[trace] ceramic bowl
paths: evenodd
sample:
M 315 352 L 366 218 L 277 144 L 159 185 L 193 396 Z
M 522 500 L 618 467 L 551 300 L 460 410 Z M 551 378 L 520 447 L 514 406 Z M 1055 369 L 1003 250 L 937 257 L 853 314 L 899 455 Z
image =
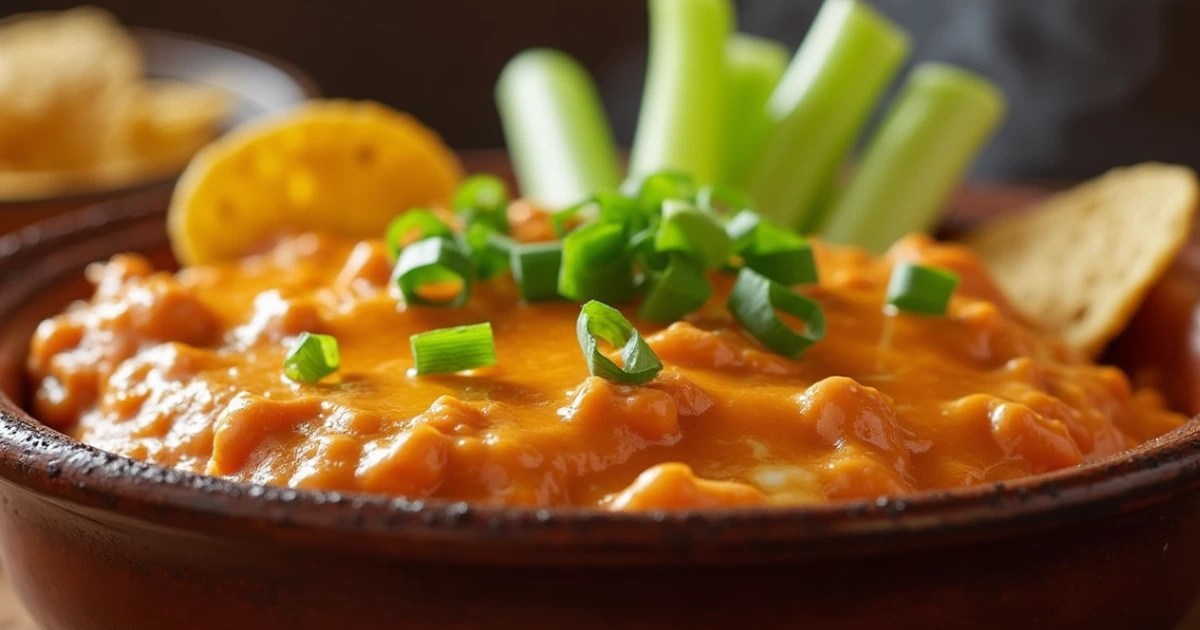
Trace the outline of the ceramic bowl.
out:
M 49 629 L 123 628 L 640 627 L 984 628 L 999 627 L 1171 628 L 1200 590 L 1200 424 L 1194 423 L 1112 459 L 1009 483 L 804 508 L 621 514 L 590 510 L 494 508 L 454 502 L 259 487 L 169 470 L 99 451 L 47 428 L 21 409 L 27 390 L 21 374 L 29 336 L 38 321 L 88 293 L 80 272 L 86 264 L 129 249 L 147 253 L 167 266 L 162 195 L 113 202 L 0 239 L 0 391 L 0 553 L 33 617 Z M 1030 191 L 996 189 L 972 193 L 995 204 L 1028 196 Z M 1129 335 L 1185 335 L 1143 317 Z M 1142 370 L 1156 369 L 1157 356 L 1133 347 Z M 1183 270 L 1180 277 L 1200 288 L 1200 275 Z M 1184 337 L 1160 338 L 1182 346 Z
M 223 89 L 232 98 L 232 108 L 226 123 L 229 128 L 264 113 L 286 108 L 320 94 L 317 84 L 305 73 L 285 62 L 242 47 L 192 36 L 146 28 L 131 28 L 130 32 L 140 47 L 146 64 L 146 74 L 150 79 L 177 80 L 207 84 Z M 20 198 L 0 198 L 0 233 L 7 232 L 38 220 L 114 198 L 144 193 L 170 187 L 178 173 L 173 173 L 166 176 L 109 187 L 71 190 L 52 197 Z

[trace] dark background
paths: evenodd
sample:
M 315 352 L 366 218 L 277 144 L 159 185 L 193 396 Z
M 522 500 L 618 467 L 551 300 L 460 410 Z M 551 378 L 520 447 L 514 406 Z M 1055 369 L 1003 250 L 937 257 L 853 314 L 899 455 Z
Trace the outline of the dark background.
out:
M 914 60 L 935 59 L 959 63 L 983 72 L 1000 82 L 1010 97 L 1010 115 L 1000 134 L 981 159 L 975 175 L 991 178 L 1083 177 L 1118 164 L 1154 159 L 1200 165 L 1200 0 L 876 0 L 872 3 L 914 33 Z M 183 31 L 245 45 L 279 56 L 310 72 L 330 95 L 377 99 L 410 111 L 439 130 L 456 148 L 496 147 L 503 143 L 490 92 L 503 62 L 521 49 L 533 46 L 557 46 L 579 57 L 596 75 L 620 140 L 627 144 L 632 136 L 644 72 L 646 25 L 645 0 L 443 0 L 439 1 L 331 0 L 96 0 L 128 24 Z M 740 30 L 775 37 L 795 50 L 819 4 L 818 0 L 739 0 Z M 0 0 L 0 15 L 29 10 L 65 8 L 79 3 L 68 0 Z

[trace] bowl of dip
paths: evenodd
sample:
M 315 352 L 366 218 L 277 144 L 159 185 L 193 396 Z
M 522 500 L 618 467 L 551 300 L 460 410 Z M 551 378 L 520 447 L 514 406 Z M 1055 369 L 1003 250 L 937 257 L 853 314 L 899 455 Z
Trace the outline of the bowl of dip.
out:
M 810 623 L 821 627 L 999 625 L 1037 621 L 1049 625 L 1168 627 L 1182 616 L 1200 589 L 1200 546 L 1189 533 L 1200 524 L 1200 428 L 1134 392 L 1122 372 L 1062 355 L 1004 317 L 1002 297 L 989 295 L 985 276 L 966 281 L 935 339 L 924 319 L 899 324 L 890 343 L 905 350 L 875 370 L 876 381 L 790 373 L 787 363 L 724 331 L 719 317 L 644 331 L 668 368 L 647 388 L 618 386 L 587 377 L 564 304 L 515 311 L 503 285 L 482 289 L 460 314 L 436 316 L 439 327 L 489 312 L 500 350 L 519 367 L 413 385 L 399 335 L 426 314 L 398 311 L 370 287 L 389 281 L 376 246 L 309 234 L 237 263 L 175 273 L 165 236 L 162 197 L 116 201 L 8 237 L 0 257 L 1 382 L 6 396 L 0 403 L 0 541 L 5 565 L 34 617 L 47 627 L 374 626 L 402 621 L 410 625 L 640 626 Z M 883 325 L 875 308 L 854 308 L 878 290 L 887 260 L 832 248 L 817 253 L 825 272 L 815 294 L 845 345 L 805 361 L 876 365 L 876 343 L 855 344 Z M 278 377 L 277 339 L 315 327 L 338 334 L 347 376 L 322 390 L 298 389 Z M 1105 412 L 1121 421 L 1060 428 L 1025 409 L 1055 409 L 1056 402 Z M 917 239 L 890 255 L 937 258 L 969 278 L 971 257 L 958 247 Z M 823 464 L 805 471 L 762 465 L 750 439 Z M 991 387 L 1016 397 L 1039 374 L 1057 391 L 1005 409 L 987 397 Z M 108 379 L 119 387 L 86 395 L 108 352 L 133 352 Z M 911 425 L 898 404 L 935 405 L 946 424 Z M 1188 334 L 1138 317 L 1122 339 Z M 1132 348 L 1120 364 L 1153 367 L 1160 356 Z M 1029 194 L 999 187 L 962 197 L 996 200 Z M 1197 277 L 1177 264 L 1172 277 L 1196 287 Z M 95 290 L 94 302 L 56 313 Z M 840 470 L 841 484 L 810 470 Z M 970 465 L 982 452 L 995 454 L 986 467 Z

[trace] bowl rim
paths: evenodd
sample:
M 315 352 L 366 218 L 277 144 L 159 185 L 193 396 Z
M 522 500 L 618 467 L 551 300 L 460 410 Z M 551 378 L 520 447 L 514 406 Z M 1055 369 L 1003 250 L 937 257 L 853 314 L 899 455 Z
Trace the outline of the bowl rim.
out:
M 130 195 L 169 185 L 176 180 L 182 171 L 154 174 L 147 178 L 115 186 L 99 185 L 82 185 L 51 196 L 0 197 L 0 212 L 16 208 L 32 210 L 55 205 L 86 205 L 119 195 Z M 296 85 L 304 99 L 319 98 L 323 93 L 315 79 L 297 65 L 271 54 L 262 52 L 249 47 L 212 38 L 164 29 L 126 25 L 125 29 L 141 44 L 146 37 L 189 42 L 209 47 L 238 53 L 278 69 Z
M 472 561 L 553 562 L 555 557 L 529 558 L 530 550 L 585 550 L 594 561 L 655 561 L 651 551 L 695 549 L 748 552 L 741 556 L 716 553 L 723 562 L 849 555 L 1003 537 L 1114 515 L 1167 501 L 1200 488 L 1200 419 L 1117 455 L 1068 469 L 1002 482 L 869 500 L 836 501 L 808 506 L 636 512 L 610 512 L 595 508 L 510 507 L 439 499 L 412 500 L 376 494 L 267 487 L 175 470 L 99 450 L 41 424 L 6 396 L 0 393 L 0 481 L 43 496 L 73 512 L 104 512 L 148 523 L 207 534 L 330 543 L 330 533 L 344 545 L 405 541 L 421 548 L 406 547 L 404 553 L 435 557 L 449 549 L 488 549 Z M 104 251 L 146 250 L 164 244 L 162 197 L 123 198 L 48 220 L 0 238 L 0 322 L 7 321 L 44 288 L 78 274 L 82 262 Z
M 140 41 L 148 37 L 169 40 L 183 40 L 213 48 L 222 49 L 235 52 L 262 62 L 281 71 L 299 87 L 301 93 L 307 98 L 318 98 L 323 93 L 315 78 L 295 64 L 274 54 L 264 52 L 249 46 L 230 42 L 216 38 L 154 27 L 136 26 L 125 27 Z

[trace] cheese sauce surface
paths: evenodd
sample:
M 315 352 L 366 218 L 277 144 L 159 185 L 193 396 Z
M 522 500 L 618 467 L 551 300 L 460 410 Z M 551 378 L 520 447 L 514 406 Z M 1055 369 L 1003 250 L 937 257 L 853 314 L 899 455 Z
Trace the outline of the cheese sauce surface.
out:
M 1119 369 L 1091 364 L 1024 325 L 968 250 L 916 236 L 902 240 L 883 258 L 815 243 L 821 282 L 798 289 L 820 303 L 827 321 L 827 336 L 795 361 L 773 354 L 741 330 L 724 306 L 733 278 L 715 274 L 715 295 L 702 310 L 668 327 L 642 324 L 623 308 L 667 367 L 647 386 L 619 385 L 589 375 L 576 339 L 577 303 L 519 304 L 510 278 L 477 283 L 465 309 L 404 308 L 390 284 L 391 265 L 382 244 L 306 234 L 285 239 L 268 252 L 223 265 L 156 273 L 142 256 L 122 255 L 88 269 L 96 295 L 38 327 L 28 361 L 36 417 L 102 449 L 179 469 L 254 483 L 534 506 L 597 506 L 615 510 L 799 504 L 958 487 L 1060 469 L 1110 455 L 1176 428 L 1186 419 L 1166 410 L 1153 392 L 1135 392 Z M 413 376 L 409 336 L 426 330 L 486 321 L 493 325 L 499 362 L 493 367 L 450 376 Z M 952 269 L 963 279 L 945 317 L 889 313 L 882 307 L 891 266 L 901 260 Z M 283 359 L 296 336 L 305 331 L 335 335 L 341 348 L 341 370 L 316 385 L 291 382 L 283 374 Z

